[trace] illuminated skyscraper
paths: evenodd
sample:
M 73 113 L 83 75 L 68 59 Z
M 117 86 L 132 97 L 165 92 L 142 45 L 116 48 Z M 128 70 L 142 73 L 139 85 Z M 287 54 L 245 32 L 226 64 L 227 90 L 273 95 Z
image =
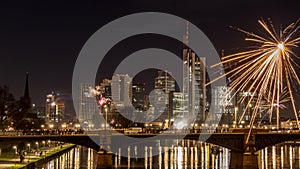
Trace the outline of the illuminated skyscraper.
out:
M 257 102 L 258 95 L 256 94 L 258 93 L 250 92 L 239 92 L 236 97 L 237 97 L 238 105 L 238 117 L 241 117 L 244 112 L 245 112 L 244 116 L 242 120 L 245 124 L 249 124 L 253 113 L 253 110 Z M 262 115 L 259 113 L 261 105 L 257 105 L 259 106 L 258 115 L 259 118 Z M 252 98 L 250 104 L 248 104 L 251 98 Z M 242 102 L 239 100 L 243 100 Z
M 111 80 L 106 78 L 102 80 L 102 83 L 101 81 L 99 88 L 100 86 L 100 92 L 102 96 L 103 97 L 104 97 L 111 100 L 112 99 L 111 86 Z
M 95 114 L 99 114 L 99 110 L 96 99 L 95 94 L 93 91 L 96 90 L 93 88 L 95 88 L 93 84 L 81 83 L 79 87 L 80 92 L 79 105 L 79 111 L 78 118 L 80 122 L 90 123 L 92 121 L 93 117 Z
M 187 31 L 185 37 L 185 43 L 183 51 L 183 94 L 184 92 L 183 97 L 189 97 L 182 100 L 187 100 L 188 102 L 187 108 L 189 113 L 185 115 L 186 119 L 188 117 L 193 117 L 197 116 L 197 121 L 204 121 L 206 117 L 205 113 L 206 107 L 206 94 L 205 81 L 206 83 L 205 57 L 201 57 L 197 56 L 196 55 L 188 46 L 188 35 L 189 37 L 188 28 L 188 24 L 187 27 Z
M 121 108 L 124 107 L 129 106 L 131 105 L 132 95 L 132 78 L 127 75 L 115 74 L 117 75 L 113 75 L 111 82 L 112 98 L 113 102 L 116 106 L 117 107 Z
M 158 71 L 158 75 L 155 79 L 155 93 L 154 104 L 155 112 L 161 114 L 160 118 L 159 119 L 160 121 L 164 121 L 165 119 L 170 118 L 171 113 L 169 111 L 169 93 L 175 91 L 175 79 L 171 76 L 171 72 L 165 71 Z
M 59 124 L 63 121 L 65 113 L 65 104 L 62 100 L 58 99 L 59 95 L 58 95 L 53 92 L 52 93 L 47 95 L 46 98 L 46 123 L 48 124 Z M 58 125 L 54 125 L 56 126 Z
M 146 110 L 147 107 L 146 102 L 146 97 L 145 84 L 143 83 L 139 83 L 132 85 L 132 103 L 136 110 L 138 110 L 142 111 Z
M 232 99 L 233 93 L 233 91 L 230 92 L 229 87 L 225 86 L 214 86 L 212 90 L 212 97 L 214 105 L 211 106 L 211 110 L 213 117 L 209 117 L 213 120 L 217 121 L 217 122 L 222 119 L 222 122 L 220 123 L 227 124 L 231 124 L 236 118 L 238 114 L 237 115 L 236 105 L 236 101 L 235 97 L 233 98 Z
M 170 119 L 173 118 L 184 118 L 186 114 L 190 113 L 188 111 L 187 104 L 188 106 L 188 99 L 187 101 L 188 96 L 185 92 L 185 94 L 182 92 L 170 92 L 169 99 L 169 109 L 171 110 L 172 114 L 170 115 Z

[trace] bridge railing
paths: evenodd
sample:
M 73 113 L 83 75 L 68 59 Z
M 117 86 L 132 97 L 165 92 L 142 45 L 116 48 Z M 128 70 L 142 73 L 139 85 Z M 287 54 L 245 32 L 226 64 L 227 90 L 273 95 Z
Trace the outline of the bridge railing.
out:
M 10 131 L 0 130 L 0 136 L 16 136 L 33 135 L 71 135 L 80 134 L 84 134 L 84 132 L 83 130 L 73 131 L 58 130 L 54 130 L 44 131 L 39 130 L 19 131 Z
M 90 131 L 78 130 L 74 131 L 68 130 L 26 130 L 20 131 L 22 130 L 16 131 L 10 131 L 0 130 L 0 136 L 14 136 L 35 135 L 67 135 L 88 134 L 97 134 L 102 130 L 88 130 Z M 203 133 L 232 133 L 241 132 L 249 130 L 249 128 L 227 128 L 219 127 L 215 129 L 208 128 L 194 129 L 183 129 L 163 130 L 157 131 L 154 133 L 146 130 L 142 132 L 137 133 L 139 134 L 166 134 L 183 133 L 181 134 L 188 133 L 194 134 Z M 299 130 L 266 130 L 262 131 L 258 131 L 260 132 L 275 133 L 299 133 Z M 114 130 L 119 132 L 120 134 L 124 134 L 124 131 L 123 133 L 118 130 Z

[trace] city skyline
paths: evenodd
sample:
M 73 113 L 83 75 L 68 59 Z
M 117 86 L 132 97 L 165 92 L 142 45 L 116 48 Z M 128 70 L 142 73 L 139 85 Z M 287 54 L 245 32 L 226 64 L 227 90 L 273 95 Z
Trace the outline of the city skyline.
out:
M 224 169 L 283 168 L 300 168 L 300 27 L 299 2 L 295 0 L 282 1 L 260 0 L 247 1 L 229 0 L 224 1 L 216 0 L 206 1 L 188 0 L 141 1 L 137 0 L 123 1 L 114 0 L 106 1 L 30 1 L 3 1 L 0 6 L 0 162 L 0 168 L 14 167 L 87 168 L 200 168 Z
M 81 48 L 87 39 L 100 27 L 118 17 L 133 13 L 147 11 L 157 11 L 171 13 L 185 18 L 196 25 L 207 34 L 208 37 L 212 42 L 220 54 L 223 48 L 226 54 L 232 53 L 240 50 L 247 45 L 243 40 L 244 35 L 228 27 L 235 26 L 243 28 L 249 28 L 260 31 L 257 27 L 257 19 L 270 17 L 276 25 L 281 24 L 286 25 L 298 17 L 296 6 L 293 1 L 281 4 L 256 1 L 251 3 L 230 1 L 217 3 L 209 2 L 205 4 L 197 2 L 166 1 L 158 8 L 155 2 L 137 3 L 122 3 L 128 10 L 117 10 L 123 8 L 118 6 L 115 2 L 107 2 L 100 4 L 95 2 L 85 3 L 59 3 L 53 2 L 45 6 L 39 2 L 15 3 L 7 3 L 3 5 L 2 13 L 4 26 L 1 32 L 3 41 L 2 42 L 1 56 L 2 64 L 0 74 L 1 78 L 0 85 L 8 85 L 10 90 L 14 95 L 17 100 L 23 93 L 24 76 L 25 72 L 30 72 L 30 90 L 33 104 L 44 105 L 44 97 L 53 90 L 67 93 L 71 93 L 71 80 L 74 63 Z M 115 48 L 121 52 L 113 51 L 107 54 L 112 58 L 112 62 L 108 66 L 114 67 L 121 60 L 132 52 L 147 47 L 159 47 L 172 50 L 180 55 L 182 44 L 176 44 L 172 40 L 157 36 L 149 38 L 149 36 L 128 38 L 128 44 L 117 44 Z M 152 85 L 154 75 L 149 71 L 146 75 L 150 78 L 146 78 L 142 74 L 137 76 L 139 82 Z M 106 77 L 112 76 L 112 72 L 106 69 L 100 69 L 99 79 Z M 136 43 L 142 41 L 145 37 L 149 40 L 142 44 Z M 165 42 L 172 42 L 171 45 L 165 45 Z M 106 15 L 109 10 L 114 14 Z M 131 48 L 126 49 L 130 44 Z M 239 12 L 239 16 L 235 15 Z M 24 27 L 20 28 L 24 23 Z M 78 24 L 83 25 L 78 27 Z M 250 13 L 254 15 L 247 15 Z

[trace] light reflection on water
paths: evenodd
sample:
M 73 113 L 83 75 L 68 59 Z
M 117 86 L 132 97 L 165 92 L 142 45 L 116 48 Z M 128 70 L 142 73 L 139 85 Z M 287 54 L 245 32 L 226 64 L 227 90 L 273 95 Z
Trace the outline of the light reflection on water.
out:
M 136 157 L 137 147 L 129 147 L 125 150 L 119 149 L 118 154 L 113 156 L 113 164 L 114 168 L 133 168 L 156 169 L 162 169 L 166 168 L 175 169 L 209 168 L 216 169 L 228 169 L 230 161 L 230 150 L 221 147 L 206 143 L 197 143 L 194 141 L 184 141 L 177 146 L 173 146 L 169 151 L 167 147 L 144 147 L 145 154 L 143 159 Z M 261 169 L 290 169 L 299 168 L 300 164 L 300 148 L 299 144 L 295 145 L 295 144 L 286 143 L 280 145 L 269 147 L 258 152 L 259 165 Z M 67 153 L 45 164 L 42 168 L 49 169 L 92 169 L 96 168 L 97 160 L 97 156 L 96 151 L 88 148 L 78 146 Z M 126 151 L 130 157 L 120 157 L 121 151 Z M 160 153 L 156 156 L 152 156 L 153 151 L 156 151 L 157 148 Z
M 265 148 L 259 152 L 259 160 L 260 168 L 263 169 L 291 169 L 300 168 L 300 144 L 298 143 L 291 142 L 287 143 L 281 144 L 274 146 Z
M 79 146 L 62 155 L 52 160 L 40 167 L 37 168 L 48 169 L 94 169 L 96 166 L 94 162 L 96 161 L 96 151 L 92 150 L 92 149 Z

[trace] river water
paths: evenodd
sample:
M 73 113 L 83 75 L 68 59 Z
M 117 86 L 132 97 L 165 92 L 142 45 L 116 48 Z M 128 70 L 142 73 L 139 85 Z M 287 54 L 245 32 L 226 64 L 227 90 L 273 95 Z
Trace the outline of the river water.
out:
M 130 158 L 116 155 L 113 156 L 113 164 L 114 168 L 133 168 L 156 169 L 162 169 L 166 168 L 175 169 L 208 168 L 217 169 L 228 169 L 230 162 L 230 150 L 221 147 L 206 143 L 196 143 L 190 140 L 190 143 L 185 142 L 164 152 L 165 147 L 145 147 L 145 158 L 135 158 L 134 151 L 134 147 L 129 147 L 129 152 Z M 260 169 L 291 169 L 300 168 L 300 144 L 288 143 L 282 144 L 266 148 L 258 152 L 258 157 Z M 97 160 L 97 152 L 91 149 L 79 146 L 49 162 L 42 167 L 46 169 L 92 169 L 96 168 Z M 162 153 L 156 156 L 152 156 L 152 152 L 154 148 L 158 148 Z

